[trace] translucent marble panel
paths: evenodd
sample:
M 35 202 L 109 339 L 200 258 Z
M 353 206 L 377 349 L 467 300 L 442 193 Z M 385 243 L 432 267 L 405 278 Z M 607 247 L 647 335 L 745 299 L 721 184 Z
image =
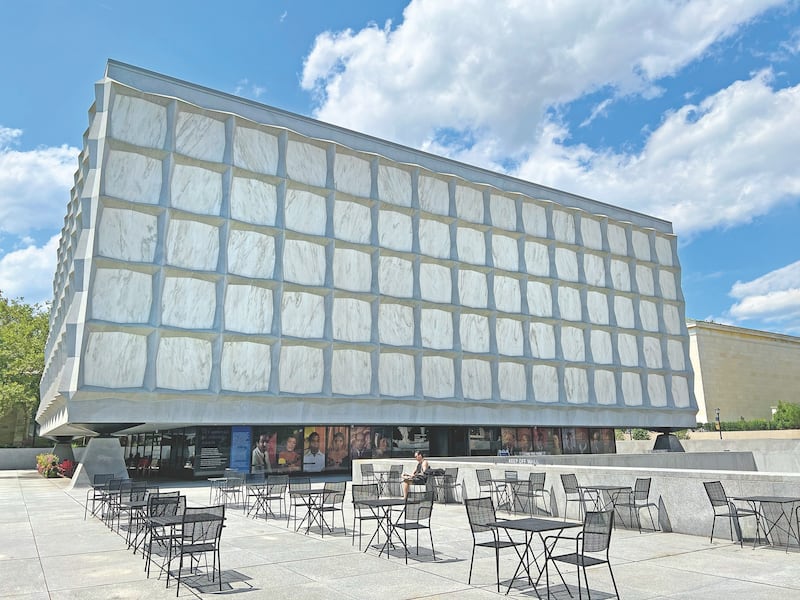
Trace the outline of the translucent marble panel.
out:
M 378 241 L 381 246 L 401 251 L 410 251 L 412 247 L 412 223 L 409 215 L 393 211 L 381 210 L 378 217 Z
M 589 397 L 587 372 L 583 369 L 571 368 L 565 368 L 564 373 L 564 382 L 565 394 L 567 402 L 571 404 L 584 404 L 588 403 Z
M 199 214 L 219 215 L 222 199 L 222 174 L 214 171 L 188 165 L 176 164 L 173 169 L 170 185 L 170 203 L 173 207 Z
M 517 279 L 501 276 L 495 276 L 493 284 L 494 288 L 495 304 L 497 310 L 510 313 L 521 313 L 521 300 L 520 283 Z
M 207 340 L 187 337 L 163 337 L 159 340 L 156 363 L 156 387 L 161 388 L 179 390 L 204 390 L 209 388 L 212 365 L 212 351 L 211 342 Z
M 325 316 L 324 296 L 302 292 L 284 291 L 281 300 L 281 321 L 282 333 L 286 335 L 305 338 L 322 338 L 324 334 Z
M 667 266 L 671 266 L 674 264 L 673 255 L 674 255 L 672 243 L 670 239 L 656 235 L 655 240 L 655 248 L 658 262 L 662 265 Z
M 662 354 L 660 340 L 657 338 L 646 336 L 643 339 L 643 352 L 645 364 L 648 368 L 654 369 L 658 369 L 662 368 Z
M 271 289 L 248 285 L 228 285 L 225 292 L 224 309 L 225 330 L 254 334 L 271 334 L 273 315 L 273 293 Z
M 372 322 L 371 306 L 369 302 L 351 298 L 335 298 L 333 302 L 332 321 L 332 333 L 334 339 L 355 342 L 369 342 L 371 338 Z
M 688 380 L 683 377 L 672 376 L 671 381 L 672 400 L 674 405 L 679 408 L 684 408 L 690 406 L 690 397 L 689 393 Z
M 455 201 L 457 216 L 461 219 L 476 223 L 484 223 L 484 210 L 483 195 L 482 191 L 459 185 L 457 185 L 455 191 Z
M 228 264 L 228 272 L 248 277 L 268 279 L 273 277 L 275 262 L 275 241 L 272 236 L 253 231 L 232 229 L 229 234 L 227 258 Z
M 555 403 L 559 401 L 559 391 L 558 372 L 556 368 L 552 366 L 534 364 L 532 368 L 532 380 L 534 397 L 537 402 L 550 403 Z
M 546 317 L 552 316 L 553 304 L 550 285 L 545 283 L 530 281 L 527 286 L 527 295 L 528 309 L 530 314 L 535 316 Z
M 670 368 L 675 371 L 683 371 L 685 368 L 685 358 L 684 347 L 681 342 L 674 340 L 667 340 L 667 353 Z
M 552 212 L 553 230 L 555 239 L 559 241 L 572 244 L 575 243 L 575 224 L 573 214 L 560 210 L 553 210 Z
M 617 347 L 621 364 L 624 366 L 634 367 L 639 365 L 638 350 L 635 336 L 627 334 L 618 334 L 617 339 Z
M 649 235 L 645 232 L 634 229 L 632 232 L 632 245 L 635 257 L 641 260 L 649 261 L 651 257 L 650 250 Z
M 466 352 L 488 353 L 490 349 L 490 336 L 489 321 L 488 317 L 481 315 L 469 313 L 462 313 L 459 318 L 460 328 L 459 332 L 462 350 Z
M 499 353 L 503 355 L 512 356 L 521 356 L 523 353 L 523 326 L 522 322 L 513 319 L 497 318 L 495 328 L 496 326 L 497 348 Z
M 343 192 L 356 196 L 369 198 L 371 193 L 371 174 L 369 161 L 347 154 L 337 153 L 334 162 L 334 177 L 336 189 Z
M 296 181 L 319 187 L 324 187 L 326 183 L 327 171 L 327 154 L 325 149 L 311 144 L 290 139 L 287 144 L 286 159 L 286 165 L 287 177 Z
M 280 350 L 279 385 L 281 392 L 304 394 L 322 392 L 324 371 L 324 359 L 322 349 L 302 346 L 284 346 Z
M 609 223 L 607 227 L 607 232 L 609 248 L 612 253 L 622 256 L 627 256 L 628 252 L 626 230 L 622 227 Z
M 442 303 L 450 304 L 452 299 L 452 282 L 450 269 L 442 265 L 427 263 L 420 263 L 419 269 L 420 289 L 420 294 L 423 300 Z
M 630 406 L 641 406 L 643 402 L 642 393 L 642 386 L 641 379 L 638 373 L 624 372 L 622 375 L 622 392 L 625 405 Z
M 653 273 L 652 269 L 642 265 L 636 265 L 635 271 L 636 275 L 636 280 L 639 293 L 642 294 L 652 296 L 655 294 Z
M 642 327 L 645 331 L 658 331 L 659 328 L 658 323 L 658 317 L 656 304 L 652 302 L 642 300 L 639 304 L 639 311 Z
M 602 257 L 592 254 L 585 254 L 583 257 L 583 261 L 586 284 L 598 287 L 606 287 L 606 276 L 604 261 Z
M 613 360 L 612 338 L 609 332 L 600 330 L 593 330 L 590 334 L 590 344 L 593 362 L 600 364 L 611 364 Z
M 443 398 L 454 396 L 454 386 L 455 378 L 454 367 L 452 359 L 446 357 L 432 356 L 423 356 L 422 361 L 421 375 L 423 394 L 428 397 Z
M 411 176 L 409 172 L 395 167 L 384 165 L 379 165 L 378 172 L 378 195 L 381 200 L 402 206 L 411 206 L 411 196 L 412 192 L 411 181 Z
M 421 338 L 423 347 L 438 349 L 451 349 L 453 346 L 453 321 L 452 314 L 446 311 L 435 309 L 422 309 L 420 322 Z
M 647 377 L 647 382 L 648 394 L 651 406 L 659 407 L 663 407 L 667 405 L 666 386 L 664 376 L 657 374 L 649 374 Z
M 503 196 L 492 194 L 490 196 L 490 213 L 492 224 L 496 227 L 516 232 L 517 226 L 516 203 L 513 199 Z
M 158 204 L 160 199 L 162 183 L 162 164 L 160 160 L 135 153 L 112 150 L 108 154 L 105 167 L 102 171 L 103 189 L 106 195 L 134 202 L 149 204 Z
M 87 337 L 82 363 L 84 385 L 111 388 L 137 388 L 143 386 L 147 359 L 147 336 L 118 332 L 90 332 Z
M 558 302 L 561 318 L 572 321 L 582 321 L 582 308 L 580 296 L 580 292 L 574 288 L 562 286 L 558 288 Z
M 283 271 L 285 280 L 306 285 L 315 285 L 320 286 L 324 284 L 326 272 L 326 251 L 325 246 L 301 240 L 286 239 L 284 243 Z
M 598 292 L 590 291 L 587 294 L 587 313 L 590 322 L 596 324 L 609 324 L 608 299 L 606 295 Z
M 555 335 L 553 326 L 547 323 L 531 322 L 529 329 L 529 338 L 531 351 L 531 355 L 536 358 L 550 359 L 555 358 Z
M 269 390 L 271 367 L 271 348 L 267 344 L 242 341 L 226 342 L 223 345 L 220 367 L 220 381 L 222 389 L 238 392 L 264 392 Z
M 104 207 L 101 214 L 98 228 L 97 251 L 98 255 L 133 262 L 153 262 L 157 245 L 157 216 L 128 210 Z
M 331 389 L 334 394 L 361 395 L 370 393 L 372 374 L 370 353 L 352 349 L 335 349 L 333 353 L 331 371 Z
M 149 323 L 152 302 L 152 276 L 146 273 L 142 273 L 125 269 L 111 269 L 97 268 L 93 278 L 93 283 L 90 287 L 91 295 L 91 318 L 119 323 Z
M 578 269 L 577 254 L 571 250 L 557 247 L 555 250 L 555 263 L 557 276 L 564 281 L 578 281 Z
M 334 236 L 340 239 L 356 243 L 368 244 L 370 240 L 372 226 L 371 223 L 371 212 L 369 207 L 357 203 L 339 200 L 337 199 L 334 204 L 333 215 L 333 222 Z
M 414 356 L 396 353 L 381 353 L 379 359 L 379 369 L 378 373 L 380 394 L 398 397 L 414 395 L 415 373 Z
M 274 225 L 276 220 L 277 202 L 277 190 L 275 186 L 255 179 L 238 177 L 233 177 L 230 198 L 230 215 L 232 219 L 260 225 Z
M 421 218 L 419 221 L 419 244 L 421 253 L 436 258 L 449 259 L 451 250 L 450 237 L 450 229 L 447 224 L 440 222 Z
M 630 276 L 630 269 L 627 262 L 612 259 L 610 262 L 610 271 L 612 284 L 615 289 L 621 291 L 631 291 Z
M 175 133 L 175 148 L 177 152 L 194 158 L 211 162 L 223 162 L 226 144 L 225 135 L 225 125 L 223 121 L 192 112 L 181 110 L 177 114 Z
M 418 189 L 420 208 L 425 211 L 442 215 L 448 215 L 450 202 L 449 197 L 449 187 L 446 181 L 422 175 L 419 178 Z
M 632 329 L 635 325 L 635 317 L 632 300 L 628 297 L 616 296 L 614 299 L 614 310 L 617 326 Z
M 659 284 L 662 298 L 673 300 L 677 300 L 677 287 L 675 282 L 675 278 L 672 272 L 664 270 L 659 270 Z
M 401 346 L 412 346 L 414 342 L 414 336 L 415 330 L 413 309 L 409 306 L 394 304 L 381 303 L 379 307 L 378 318 L 379 339 L 380 343 Z
M 177 219 L 171 219 L 168 224 L 165 248 L 165 255 L 167 264 L 190 269 L 210 271 L 216 271 L 217 267 L 219 251 L 219 229 L 215 226 L 206 224 L 202 222 Z
M 682 322 L 679 315 L 679 311 L 677 306 L 669 304 L 663 304 L 663 315 L 666 332 L 673 335 L 679 335 L 682 331 Z
M 326 201 L 324 197 L 307 191 L 287 188 L 285 202 L 284 215 L 286 228 L 296 231 L 321 236 L 325 234 L 327 217 Z
M 488 361 L 473 359 L 465 359 L 462 361 L 461 376 L 462 392 L 465 398 L 472 399 L 491 399 L 492 395 L 492 381 L 490 364 Z
M 213 327 L 216 308 L 216 287 L 213 282 L 189 277 L 165 277 L 161 301 L 161 321 L 163 325 L 191 329 L 209 329 Z
M 459 298 L 461 305 L 476 308 L 486 308 L 488 301 L 488 286 L 485 274 L 476 271 L 464 270 L 460 270 L 458 274 L 458 278 Z
M 234 165 L 254 172 L 275 175 L 277 171 L 279 153 L 278 148 L 278 138 L 266 132 L 251 128 L 236 126 L 233 143 L 233 161 Z
M 614 373 L 610 371 L 599 370 L 595 370 L 594 375 L 594 383 L 596 400 L 599 405 L 615 405 L 617 402 L 617 394 Z
M 493 263 L 495 267 L 511 271 L 517 271 L 519 268 L 519 253 L 517 240 L 509 237 L 498 235 L 493 235 L 491 239 Z
M 518 363 L 500 362 L 498 365 L 498 386 L 501 399 L 511 401 L 522 401 L 527 399 L 527 385 L 525 369 L 524 365 Z
M 465 262 L 478 265 L 485 265 L 486 255 L 486 244 L 483 232 L 474 229 L 459 227 L 457 231 L 456 241 L 459 259 Z
M 547 238 L 547 215 L 544 207 L 530 202 L 524 202 L 522 206 L 522 215 L 524 228 L 527 233 L 534 236 L 542 238 Z
M 352 291 L 361 291 L 366 292 L 370 291 L 372 282 L 372 259 L 370 254 L 353 249 L 343 248 L 334 248 L 333 277 L 335 287 Z
M 398 297 L 411 297 L 413 294 L 413 275 L 412 262 L 398 257 L 386 256 L 380 256 L 379 261 L 378 276 L 380 292 L 386 295 Z
M 524 248 L 526 269 L 528 273 L 535 275 L 548 277 L 550 274 L 550 261 L 548 249 L 546 245 L 535 242 L 525 242 Z
M 603 245 L 601 225 L 598 221 L 583 217 L 580 222 L 580 226 L 583 245 L 589 248 L 597 250 L 603 250 Z
M 167 120 L 167 110 L 165 106 L 139 98 L 119 94 L 115 94 L 109 119 L 109 135 L 114 138 L 140 146 L 152 148 L 163 148 L 166 140 Z
M 578 328 L 565 326 L 561 328 L 561 339 L 562 353 L 565 360 L 573 362 L 581 362 L 585 361 L 585 348 L 583 330 Z

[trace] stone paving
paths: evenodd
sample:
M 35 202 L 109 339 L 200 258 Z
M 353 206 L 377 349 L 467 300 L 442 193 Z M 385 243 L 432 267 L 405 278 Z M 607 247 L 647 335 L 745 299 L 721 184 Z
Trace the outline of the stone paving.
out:
M 345 503 L 346 537 L 338 519 L 334 535 L 296 532 L 284 520 L 247 518 L 241 509 L 229 509 L 222 539 L 223 592 L 201 577 L 180 588 L 179 598 L 204 598 L 235 594 L 243 599 L 362 600 L 384 596 L 393 600 L 442 598 L 475 600 L 503 596 L 496 592 L 493 551 L 477 548 L 471 586 L 467 584 L 472 540 L 463 505 L 435 505 L 432 519 L 436 561 L 432 558 L 426 533 L 420 537 L 420 556 L 411 555 L 407 566 L 399 553 L 380 557 L 373 548 L 361 553 L 351 542 L 352 508 Z M 125 539 L 94 518 L 84 519 L 84 490 L 67 491 L 68 480 L 42 478 L 34 471 L 0 471 L 0 597 L 31 600 L 175 598 L 175 584 L 166 589 L 164 579 L 146 578 L 141 557 L 126 549 Z M 627 600 L 718 598 L 800 599 L 800 552 L 763 546 L 742 548 L 725 538 L 725 529 L 712 545 L 706 537 L 615 529 L 612 539 L 611 562 L 621 597 Z M 161 483 L 162 490 L 182 490 L 191 505 L 208 505 L 209 491 L 206 482 Z M 593 599 L 613 598 L 613 589 L 606 567 L 589 569 L 589 583 Z M 517 563 L 515 554 L 508 550 L 501 555 L 500 577 L 507 582 Z M 510 597 L 537 598 L 536 590 L 524 583 L 512 587 Z M 565 577 L 577 599 L 576 572 L 565 570 Z M 569 598 L 566 588 L 560 584 L 554 597 Z M 544 585 L 538 591 L 545 597 Z

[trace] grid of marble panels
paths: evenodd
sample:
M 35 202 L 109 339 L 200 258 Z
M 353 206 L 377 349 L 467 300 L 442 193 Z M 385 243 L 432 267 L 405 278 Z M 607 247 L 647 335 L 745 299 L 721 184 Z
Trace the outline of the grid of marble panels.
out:
M 82 374 L 85 385 L 113 388 L 155 388 L 256 393 L 446 398 L 664 407 L 688 407 L 688 358 L 674 237 L 545 201 L 512 194 L 282 130 L 257 125 L 233 115 L 205 111 L 176 100 L 114 87 L 107 100 L 107 134 L 102 145 L 100 194 L 89 305 L 92 326 L 86 337 Z

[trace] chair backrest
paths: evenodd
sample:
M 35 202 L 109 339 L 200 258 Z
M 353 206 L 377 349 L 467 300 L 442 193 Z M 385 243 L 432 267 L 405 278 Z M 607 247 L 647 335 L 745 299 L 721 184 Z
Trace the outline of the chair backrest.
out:
M 269 475 L 266 479 L 266 490 L 268 495 L 273 496 L 281 496 L 285 494 L 289 481 L 288 475 Z
M 132 501 L 141 501 L 146 499 L 148 492 L 149 484 L 145 481 L 133 481 L 128 491 L 127 498 Z
M 224 521 L 225 505 L 221 505 L 205 507 L 187 507 L 183 514 L 183 522 L 182 526 L 183 538 L 194 544 L 203 543 L 212 543 L 216 544 L 219 541 Z M 199 514 L 205 514 L 212 515 L 211 519 L 193 522 L 191 518 Z
M 370 479 L 374 478 L 374 465 L 370 463 L 361 463 L 360 468 L 362 479 Z
M 545 472 L 533 472 L 529 474 L 528 483 L 529 481 L 529 489 L 531 492 L 540 491 L 544 491 L 544 488 L 546 476 Z
M 375 499 L 379 499 L 379 485 L 375 482 L 370 484 L 353 484 L 351 488 L 353 503 L 362 500 Z
M 455 485 L 457 481 L 458 477 L 458 473 L 459 469 L 457 467 L 453 468 L 445 468 L 444 479 L 445 483 L 451 485 Z
M 635 482 L 634 491 L 634 500 L 638 502 L 645 502 L 648 500 L 651 481 L 651 478 L 637 478 Z
M 104 486 L 110 480 L 114 479 L 114 474 L 104 473 L 99 474 L 95 474 L 92 479 L 92 487 L 96 487 L 95 488 Z
M 583 527 L 583 552 L 599 552 L 607 550 L 609 548 L 613 522 L 613 509 L 608 511 L 596 512 L 588 511 L 585 515 Z
M 432 514 L 433 502 L 433 493 L 429 490 L 417 492 L 413 491 L 409 491 L 408 497 L 406 498 L 405 513 L 404 517 L 406 522 L 413 521 L 429 520 Z
M 704 482 L 703 484 L 709 499 L 713 507 L 727 507 L 728 503 L 727 496 L 720 481 L 712 481 L 710 482 Z
M 257 486 L 266 483 L 266 474 L 262 471 L 263 472 L 247 473 L 245 475 L 245 481 L 246 485 L 251 486 Z
M 296 478 L 289 479 L 288 484 L 289 491 L 301 491 L 310 490 L 311 488 L 310 478 L 306 477 L 302 477 Z
M 151 494 L 148 499 L 148 503 L 147 514 L 152 517 L 169 516 L 173 516 L 179 514 L 180 499 L 181 497 L 179 490 L 174 492 L 167 492 Z
M 328 482 L 324 484 L 323 503 L 325 505 L 343 504 L 346 493 L 346 489 L 347 481 L 342 481 L 340 482 Z
M 561 474 L 560 476 L 565 493 L 569 494 L 572 493 L 578 493 L 578 483 L 577 478 L 575 474 Z
M 473 534 L 494 530 L 486 524 L 496 521 L 495 511 L 492 499 L 489 497 L 482 497 L 473 499 L 467 498 L 464 499 L 467 515 L 471 530 Z
M 480 487 L 491 486 L 491 469 L 476 469 L 476 476 Z
M 400 481 L 403 471 L 403 465 L 391 465 L 389 471 L 387 481 Z
M 518 472 L 514 470 L 505 470 L 504 475 L 505 479 L 516 480 L 518 479 Z

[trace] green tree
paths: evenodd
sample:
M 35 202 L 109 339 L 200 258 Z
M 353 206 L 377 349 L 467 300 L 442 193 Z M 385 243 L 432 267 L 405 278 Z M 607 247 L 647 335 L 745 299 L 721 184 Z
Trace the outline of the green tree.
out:
M 778 429 L 795 429 L 800 428 L 800 405 L 796 404 L 779 401 L 777 409 L 772 419 L 775 427 Z
M 49 308 L 27 304 L 21 299 L 6 299 L 0 291 L 0 418 L 18 408 L 25 410 L 27 414 L 33 414 L 39 402 L 39 385 L 44 365 L 44 348 L 48 333 L 49 323 Z

